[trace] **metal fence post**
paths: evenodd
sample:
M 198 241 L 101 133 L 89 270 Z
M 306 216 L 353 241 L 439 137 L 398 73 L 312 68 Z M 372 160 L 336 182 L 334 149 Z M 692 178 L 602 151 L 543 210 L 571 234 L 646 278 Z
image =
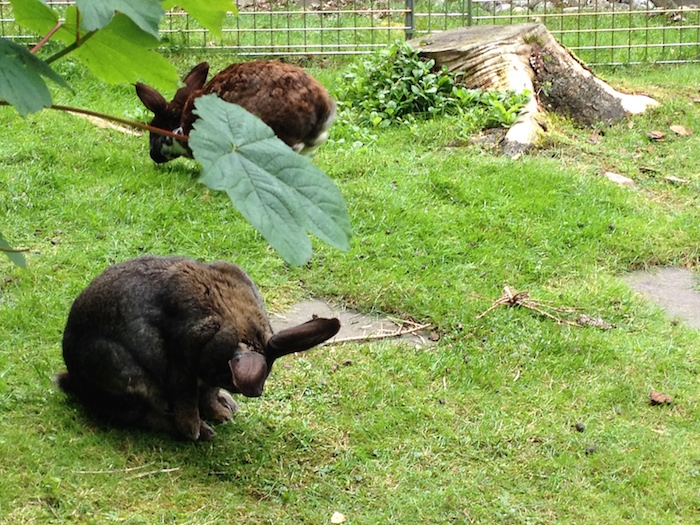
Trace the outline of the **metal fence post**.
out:
M 413 36 L 415 31 L 414 10 L 414 0 L 405 0 L 406 13 L 405 14 L 405 36 L 406 40 L 410 40 Z

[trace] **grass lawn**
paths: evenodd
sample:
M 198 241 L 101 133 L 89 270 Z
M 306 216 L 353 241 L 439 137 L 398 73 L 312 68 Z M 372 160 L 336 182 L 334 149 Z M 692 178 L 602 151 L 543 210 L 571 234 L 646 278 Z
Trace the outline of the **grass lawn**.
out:
M 239 215 L 224 196 L 197 183 L 198 165 L 183 158 L 158 168 L 149 160 L 147 139 L 99 129 L 81 118 L 48 111 L 21 120 L 11 108 L 0 108 L 0 230 L 13 246 L 29 248 L 27 270 L 0 256 L 0 523 L 326 524 L 339 511 L 349 524 L 536 524 L 691 523 L 700 521 L 700 336 L 630 290 L 618 276 L 632 269 L 663 265 L 698 266 L 700 238 L 700 67 L 599 70 L 616 87 L 648 93 L 662 102 L 662 107 L 610 127 L 584 129 L 553 115 L 543 148 L 519 160 L 504 158 L 486 146 L 472 143 L 461 120 L 451 117 L 392 128 L 362 130 L 339 122 L 314 161 L 335 180 L 346 199 L 354 230 L 351 250 L 345 254 L 315 241 L 314 257 L 305 267 L 289 268 Z M 318 348 L 277 365 L 261 399 L 239 399 L 242 411 L 208 443 L 187 443 L 159 434 L 111 428 L 95 422 L 50 382 L 62 367 L 61 335 L 72 300 L 106 265 L 147 253 L 186 255 L 208 261 L 222 258 L 240 264 L 254 277 L 270 311 L 279 311 L 296 301 L 316 295 L 367 312 L 380 312 L 433 323 L 441 339 L 427 350 L 386 341 Z M 123 116 L 141 111 L 132 88 L 102 86 L 77 66 L 59 66 L 77 93 L 57 93 L 57 101 Z M 575 307 L 568 319 L 584 313 L 616 325 L 610 331 L 561 325 L 528 310 L 502 307 L 477 320 L 507 284 L 555 307 Z M 609 170 L 635 179 L 636 189 L 618 187 L 601 176 Z M 341 80 L 339 67 L 313 71 L 332 90 Z M 651 388 L 674 397 L 672 406 L 649 406 Z M 197 58 L 173 57 L 184 73 Z M 695 131 L 690 137 L 674 134 L 671 124 Z M 665 131 L 664 140 L 652 141 L 647 132 Z M 215 57 L 213 70 L 227 58 Z

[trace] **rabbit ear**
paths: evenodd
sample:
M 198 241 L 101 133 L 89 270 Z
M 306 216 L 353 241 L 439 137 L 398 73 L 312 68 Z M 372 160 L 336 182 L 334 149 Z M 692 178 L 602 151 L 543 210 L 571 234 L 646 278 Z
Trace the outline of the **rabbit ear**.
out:
M 156 115 L 164 112 L 168 103 L 159 92 L 152 88 L 139 82 L 135 84 L 135 86 L 137 95 L 144 105 L 148 109 Z
M 340 330 L 340 321 L 336 318 L 316 318 L 303 324 L 283 330 L 273 335 L 268 342 L 266 353 L 270 363 L 280 357 L 294 352 L 306 350 L 321 343 L 334 336 Z
M 249 351 L 244 351 L 237 354 L 229 361 L 229 365 L 232 375 L 232 380 L 234 385 L 238 391 L 247 397 L 258 397 L 262 394 L 265 381 L 269 372 L 267 364 L 264 356 L 258 353 Z
M 202 62 L 196 66 L 187 74 L 183 80 L 185 86 L 179 89 L 176 93 L 170 105 L 171 108 L 184 109 L 190 95 L 194 92 L 202 88 L 206 82 L 209 69 L 209 64 L 206 62 Z
M 206 82 L 207 74 L 208 76 L 209 66 L 208 62 L 202 62 L 197 65 L 187 74 L 183 80 L 184 84 L 189 88 L 194 90 L 203 87 Z

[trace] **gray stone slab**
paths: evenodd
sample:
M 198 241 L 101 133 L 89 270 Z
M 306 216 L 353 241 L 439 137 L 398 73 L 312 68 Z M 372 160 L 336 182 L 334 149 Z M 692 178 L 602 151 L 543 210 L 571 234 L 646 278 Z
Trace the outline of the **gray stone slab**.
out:
M 648 271 L 639 271 L 631 273 L 623 277 L 630 287 L 665 309 L 670 316 L 680 318 L 689 326 L 695 328 L 700 328 L 700 293 L 697 289 L 697 277 L 692 271 L 680 268 L 666 267 Z
M 400 327 L 396 322 L 389 318 L 377 316 L 371 316 L 330 304 L 322 300 L 316 299 L 295 304 L 288 311 L 280 313 L 269 313 L 270 322 L 275 332 L 285 328 L 306 322 L 314 316 L 323 317 L 338 317 L 341 323 L 340 331 L 330 342 L 351 337 L 356 338 L 368 337 L 372 335 L 389 334 L 396 332 Z M 390 338 L 392 340 L 405 342 L 417 347 L 427 346 L 430 342 L 426 333 L 413 333 Z

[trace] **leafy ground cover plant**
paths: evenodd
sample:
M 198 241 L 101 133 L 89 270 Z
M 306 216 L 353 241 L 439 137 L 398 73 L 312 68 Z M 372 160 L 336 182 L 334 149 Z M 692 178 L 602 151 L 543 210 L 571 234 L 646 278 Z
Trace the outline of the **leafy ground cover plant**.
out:
M 347 127 L 332 127 L 333 140 L 314 160 L 342 188 L 355 229 L 354 244 L 344 253 L 315 241 L 316 256 L 306 266 L 288 267 L 243 217 L 231 213 L 227 196 L 191 185 L 199 173 L 194 162 L 181 159 L 160 168 L 149 162 L 145 141 L 55 113 L 19 116 L 0 111 L 0 217 L 28 251 L 28 272 L 1 258 L 0 272 L 0 523 L 327 523 L 339 511 L 347 524 L 408 523 L 509 523 L 513 524 L 688 523 L 696 522 L 700 427 L 700 386 L 697 379 L 699 335 L 632 292 L 617 276 L 631 269 L 667 264 L 698 268 L 700 158 L 693 154 L 700 146 L 699 70 L 689 67 L 601 71 L 613 85 L 648 92 L 663 103 L 660 109 L 616 125 L 589 130 L 555 118 L 546 147 L 517 161 L 492 155 L 484 144 L 463 141 L 454 115 L 372 130 L 377 139 L 356 149 Z M 108 264 L 144 253 L 187 255 L 209 261 L 222 258 L 242 265 L 257 283 L 273 316 L 298 299 L 317 295 L 368 312 L 376 311 L 432 323 L 439 340 L 426 349 L 386 342 L 320 347 L 273 370 L 265 397 L 243 401 L 234 422 L 217 428 L 217 441 L 195 446 L 160 435 L 99 426 L 52 386 L 51 376 L 62 367 L 60 340 L 69 306 L 83 287 Z M 562 326 L 524 309 L 502 307 L 477 320 L 507 284 L 542 302 L 605 319 L 614 329 Z M 55 67 L 66 79 L 84 78 L 86 88 L 76 95 L 83 104 L 116 114 L 140 106 L 131 88 L 106 86 L 67 61 Z M 601 176 L 607 170 L 633 177 L 638 189 L 618 187 Z M 648 397 L 652 387 L 673 397 L 672 405 L 650 406 Z M 327 85 L 342 81 L 340 70 L 313 71 Z M 184 71 L 201 57 L 169 57 Z M 671 124 L 695 131 L 691 136 L 673 133 Z M 58 90 L 57 104 L 74 96 Z
M 423 60 L 409 44 L 398 41 L 381 51 L 351 64 L 344 73 L 338 92 L 342 117 L 351 120 L 353 115 L 358 115 L 360 125 L 383 127 L 398 123 L 412 122 L 417 118 L 429 118 L 449 114 L 476 113 L 483 126 L 501 126 L 508 127 L 514 123 L 520 110 L 529 99 L 530 93 L 505 93 L 466 88 L 459 83 L 460 75 L 451 73 L 444 67 L 436 69 L 434 60 Z

